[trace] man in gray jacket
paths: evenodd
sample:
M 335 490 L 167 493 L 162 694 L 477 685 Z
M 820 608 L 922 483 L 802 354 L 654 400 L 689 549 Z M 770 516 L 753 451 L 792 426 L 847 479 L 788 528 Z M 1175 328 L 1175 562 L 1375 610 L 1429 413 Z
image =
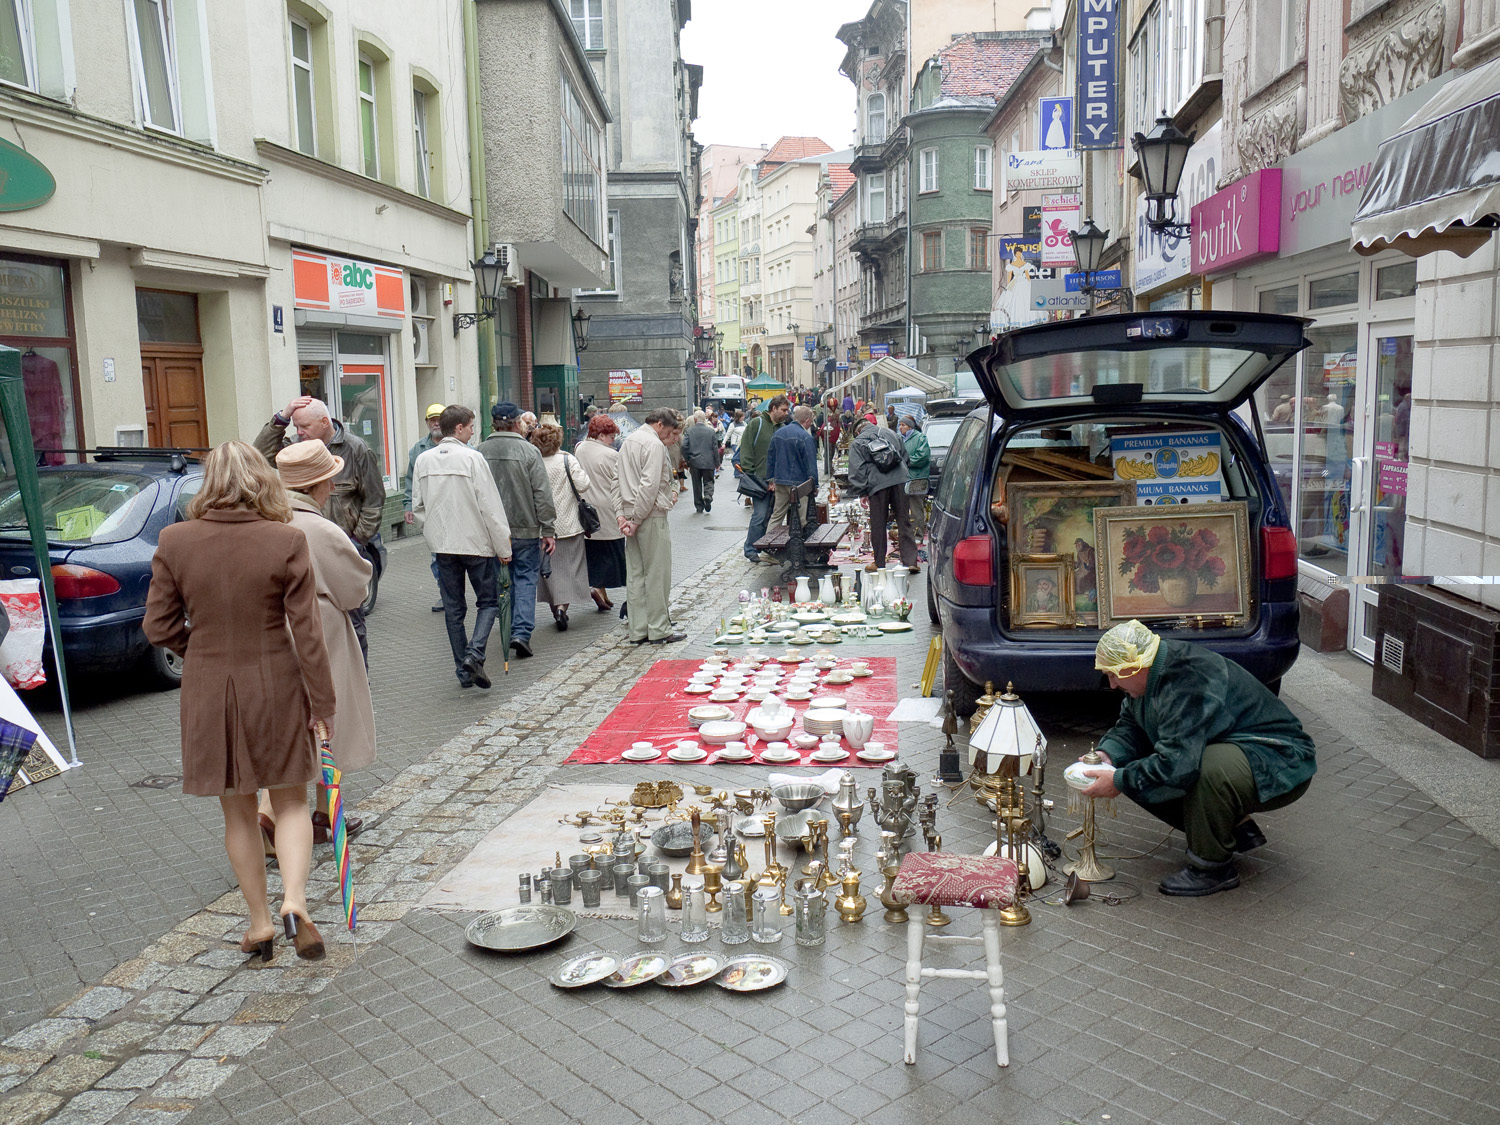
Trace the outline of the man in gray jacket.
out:
M 537 588 L 543 554 L 551 554 L 555 547 L 555 509 L 547 474 L 539 451 L 522 436 L 522 410 L 513 402 L 499 402 L 491 408 L 494 432 L 479 445 L 496 483 L 510 527 L 512 555 L 509 565 L 512 602 L 512 649 L 520 659 L 533 656 L 529 643 L 534 629 Z
M 700 513 L 710 512 L 714 496 L 715 478 L 720 458 L 718 435 L 702 410 L 693 413 L 689 426 L 681 437 L 681 455 L 688 468 L 692 483 L 695 508 Z
M 913 574 L 918 573 L 917 548 L 909 518 L 905 488 L 908 478 L 908 452 L 895 433 L 858 418 L 854 423 L 849 455 L 849 494 L 861 497 L 862 505 L 869 510 L 874 563 L 866 566 L 867 571 L 882 569 L 886 565 L 888 524 L 893 515 L 897 523 L 900 559 Z

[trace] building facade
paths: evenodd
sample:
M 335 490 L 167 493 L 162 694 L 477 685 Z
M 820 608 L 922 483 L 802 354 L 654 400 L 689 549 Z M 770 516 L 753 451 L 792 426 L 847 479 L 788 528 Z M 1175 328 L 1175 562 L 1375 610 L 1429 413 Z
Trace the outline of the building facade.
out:
M 717 335 L 715 346 L 715 370 L 722 374 L 738 374 L 742 373 L 740 314 L 738 192 L 736 183 L 711 211 L 710 222 L 713 232 L 714 262 L 710 275 L 713 285 L 716 318 L 711 324 Z
M 851 171 L 847 186 L 832 199 L 828 214 L 832 226 L 835 282 L 835 306 L 831 347 L 838 381 L 846 377 L 851 365 L 857 362 L 860 324 L 860 264 L 853 250 L 853 240 L 859 224 L 859 186 Z
M 737 219 L 739 227 L 737 254 L 738 270 L 740 353 L 741 372 L 747 380 L 764 372 L 766 365 L 764 307 L 762 298 L 761 259 L 762 239 L 761 216 L 762 202 L 759 188 L 760 168 L 759 163 L 741 169 L 735 194 Z
M 813 297 L 814 235 L 810 231 L 816 224 L 818 189 L 826 162 L 821 155 L 801 156 L 776 164 L 773 159 L 793 147 L 787 141 L 807 142 L 805 138 L 783 138 L 762 163 L 763 172 L 760 184 L 763 214 L 762 287 L 769 374 L 790 386 L 810 386 L 816 381 L 810 360 L 806 360 L 804 340 L 817 332 Z M 829 150 L 819 142 L 797 144 L 798 149 Z

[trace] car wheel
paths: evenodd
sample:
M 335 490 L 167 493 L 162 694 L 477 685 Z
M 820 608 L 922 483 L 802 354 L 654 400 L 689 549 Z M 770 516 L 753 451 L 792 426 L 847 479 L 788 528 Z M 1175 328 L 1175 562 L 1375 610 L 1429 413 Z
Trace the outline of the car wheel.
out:
M 952 691 L 955 715 L 959 718 L 966 720 L 974 714 L 979 697 L 983 694 L 983 688 L 968 680 L 952 657 L 949 646 L 945 643 L 943 647 L 944 691 Z
M 926 598 L 928 614 L 932 624 L 940 627 L 941 623 L 933 585 L 931 571 L 929 567 L 926 585 Z
M 156 685 L 165 690 L 175 689 L 181 686 L 183 671 L 183 658 L 163 647 L 153 646 L 146 655 L 145 662 L 149 673 Z

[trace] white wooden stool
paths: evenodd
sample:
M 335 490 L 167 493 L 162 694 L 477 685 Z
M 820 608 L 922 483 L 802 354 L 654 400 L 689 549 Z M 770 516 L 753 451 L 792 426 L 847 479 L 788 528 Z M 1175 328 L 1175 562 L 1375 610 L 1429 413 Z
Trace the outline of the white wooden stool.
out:
M 895 901 L 909 905 L 904 1033 L 904 1062 L 914 1064 L 916 1056 L 920 987 L 923 978 L 985 980 L 988 984 L 997 1063 L 1001 1067 L 1009 1065 L 1006 1011 L 1001 963 L 998 912 L 1015 901 L 1018 877 L 1016 864 L 1009 858 L 914 852 L 904 856 L 890 895 Z M 922 962 L 924 943 L 984 944 L 985 969 L 926 968 Z M 932 932 L 918 906 L 973 907 L 980 911 L 981 935 L 951 935 Z

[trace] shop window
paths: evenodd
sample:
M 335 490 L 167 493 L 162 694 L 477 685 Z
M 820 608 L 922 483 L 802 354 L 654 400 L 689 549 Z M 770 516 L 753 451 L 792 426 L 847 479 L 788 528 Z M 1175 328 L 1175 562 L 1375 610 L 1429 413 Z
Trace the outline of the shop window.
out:
M 1334 574 L 1348 573 L 1352 427 L 1356 392 L 1358 326 L 1352 325 L 1308 328 L 1306 335 L 1313 345 L 1301 354 L 1301 387 L 1297 408 L 1300 463 L 1299 496 L 1295 518 L 1300 557 Z
M 1417 262 L 1413 260 L 1376 269 L 1376 300 L 1388 300 L 1414 296 L 1416 289 Z
M 390 476 L 387 442 L 387 382 L 386 340 L 382 335 L 340 332 L 337 337 L 338 357 L 338 409 L 341 421 L 348 431 L 363 440 L 376 455 L 383 476 Z
M 58 464 L 77 459 L 63 452 L 81 446 L 76 413 L 77 390 L 75 349 L 68 312 L 68 288 L 65 268 L 60 263 L 0 258 L 0 344 L 20 350 L 22 378 L 33 443 L 40 464 Z M 0 467 L 7 475 L 14 471 L 0 424 Z
M 1359 296 L 1359 270 L 1349 272 L 1309 282 L 1308 307 L 1311 310 L 1357 304 Z
M 1276 289 L 1264 291 L 1259 294 L 1259 312 L 1266 313 L 1294 315 L 1298 312 L 1298 286 L 1294 284 Z

